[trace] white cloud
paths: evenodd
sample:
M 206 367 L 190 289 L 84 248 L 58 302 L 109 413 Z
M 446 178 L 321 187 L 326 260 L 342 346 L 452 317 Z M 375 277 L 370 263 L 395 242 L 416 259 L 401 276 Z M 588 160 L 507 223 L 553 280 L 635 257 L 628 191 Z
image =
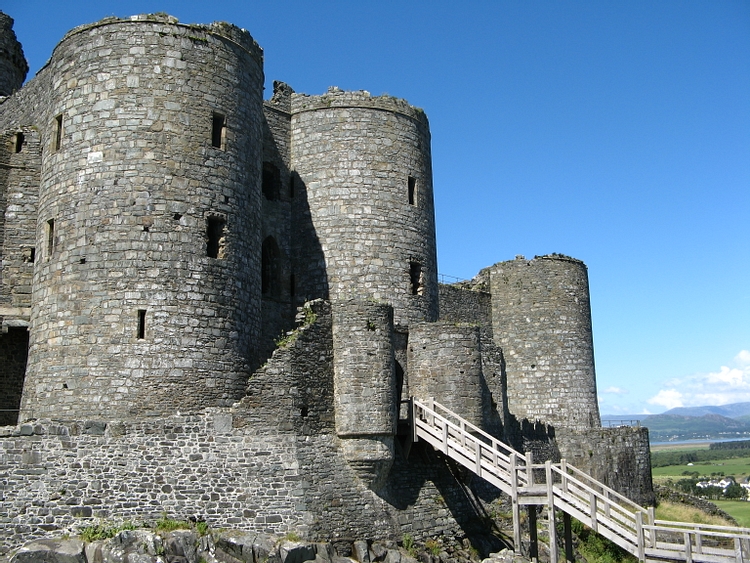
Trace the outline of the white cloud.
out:
M 684 406 L 682 399 L 683 395 L 675 389 L 661 389 L 657 395 L 648 400 L 649 404 L 664 406 L 667 410 L 674 408 Z
M 682 406 L 697 406 L 712 405 L 717 406 L 740 402 L 750 402 L 750 351 L 742 350 L 736 355 L 728 366 L 721 366 L 717 371 L 709 373 L 701 373 L 686 377 L 665 382 L 665 388 L 660 390 L 655 396 L 648 400 L 649 404 L 659 405 L 669 409 Z
M 611 386 L 606 389 L 602 391 L 602 393 L 615 394 L 624 394 L 628 393 L 628 391 L 619 387 L 613 386 Z

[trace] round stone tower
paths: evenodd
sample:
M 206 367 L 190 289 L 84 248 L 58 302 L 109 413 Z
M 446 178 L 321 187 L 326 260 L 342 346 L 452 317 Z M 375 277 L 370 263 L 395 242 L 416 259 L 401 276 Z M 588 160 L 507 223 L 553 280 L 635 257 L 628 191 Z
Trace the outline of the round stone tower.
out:
M 55 49 L 47 70 L 51 75 L 49 113 L 45 123 L 28 368 L 20 417 L 93 418 L 165 414 L 225 404 L 242 396 L 260 327 L 261 264 L 260 207 L 262 91 L 263 85 L 262 51 L 246 31 L 220 22 L 209 26 L 183 25 L 168 16 L 146 15 L 125 19 L 110 18 L 72 30 Z
M 316 234 L 324 260 L 296 265 L 301 283 L 318 278 L 326 279 L 329 298 L 333 301 L 358 297 L 387 303 L 393 306 L 395 324 L 405 325 L 412 321 L 434 321 L 438 313 L 437 270 L 429 124 L 423 111 L 401 100 L 387 96 L 373 97 L 367 92 L 346 92 L 333 88 L 321 96 L 294 95 L 292 99 L 292 165 L 302 185 L 310 216 L 309 220 Z
M 527 260 L 522 257 L 493 265 L 490 276 L 493 331 L 497 344 L 502 347 L 507 376 L 508 410 L 519 419 L 538 420 L 551 426 L 582 430 L 600 426 L 596 389 L 587 267 L 582 261 L 559 255 L 549 255 Z
M 14 19 L 0 11 L 0 96 L 8 96 L 21 87 L 26 77 L 29 68 L 23 53 L 22 46 L 18 41 L 12 28 L 13 28 Z

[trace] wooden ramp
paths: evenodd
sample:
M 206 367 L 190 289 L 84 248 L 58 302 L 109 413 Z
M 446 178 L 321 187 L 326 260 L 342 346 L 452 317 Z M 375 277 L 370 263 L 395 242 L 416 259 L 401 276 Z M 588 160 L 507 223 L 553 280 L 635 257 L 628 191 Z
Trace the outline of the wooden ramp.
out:
M 492 437 L 433 400 L 423 402 L 411 399 L 412 437 L 414 441 L 422 440 L 511 496 L 513 511 L 514 543 L 518 552 L 521 544 L 520 529 L 520 505 L 541 505 L 547 507 L 549 526 L 551 563 L 557 563 L 559 557 L 555 525 L 556 511 L 562 511 L 567 535 L 571 516 L 645 562 L 674 561 L 717 563 L 750 563 L 750 529 L 692 524 L 655 520 L 653 508 L 644 508 L 565 462 L 536 464 L 504 443 Z M 571 558 L 569 546 L 566 551 Z

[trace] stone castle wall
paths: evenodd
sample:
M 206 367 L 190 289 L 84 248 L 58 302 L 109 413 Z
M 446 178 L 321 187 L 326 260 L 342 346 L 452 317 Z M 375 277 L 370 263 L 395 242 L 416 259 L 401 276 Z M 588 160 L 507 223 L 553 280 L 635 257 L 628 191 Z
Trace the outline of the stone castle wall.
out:
M 0 436 L 0 546 L 0 554 L 33 538 L 59 534 L 104 520 L 108 522 L 154 520 L 165 512 L 176 519 L 202 515 L 212 527 L 228 527 L 282 534 L 290 530 L 312 539 L 400 539 L 405 532 L 420 538 L 443 533 L 462 535 L 481 518 L 481 503 L 470 485 L 457 478 L 456 468 L 429 448 L 416 443 L 407 460 L 397 442 L 394 463 L 377 494 L 365 486 L 347 459 L 335 430 L 331 306 L 315 301 L 299 318 L 303 325 L 249 381 L 247 397 L 232 407 L 212 408 L 199 413 L 142 420 L 57 422 L 41 421 L 2 429 Z
M 48 111 L 40 118 L 43 150 L 36 246 L 37 250 L 27 382 L 22 407 L 23 417 L 105 417 L 158 414 L 232 402 L 241 396 L 253 345 L 260 332 L 260 148 L 262 113 L 262 63 L 260 50 L 247 33 L 227 25 L 187 26 L 148 17 L 106 21 L 72 30 L 57 47 L 46 71 L 52 77 Z

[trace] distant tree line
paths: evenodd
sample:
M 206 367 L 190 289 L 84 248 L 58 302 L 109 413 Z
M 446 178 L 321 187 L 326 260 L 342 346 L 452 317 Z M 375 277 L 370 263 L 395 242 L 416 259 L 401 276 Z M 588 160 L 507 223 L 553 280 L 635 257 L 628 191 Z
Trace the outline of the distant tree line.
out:
M 708 446 L 710 450 L 750 450 L 750 440 L 742 440 L 744 441 L 720 442 L 712 443 Z

